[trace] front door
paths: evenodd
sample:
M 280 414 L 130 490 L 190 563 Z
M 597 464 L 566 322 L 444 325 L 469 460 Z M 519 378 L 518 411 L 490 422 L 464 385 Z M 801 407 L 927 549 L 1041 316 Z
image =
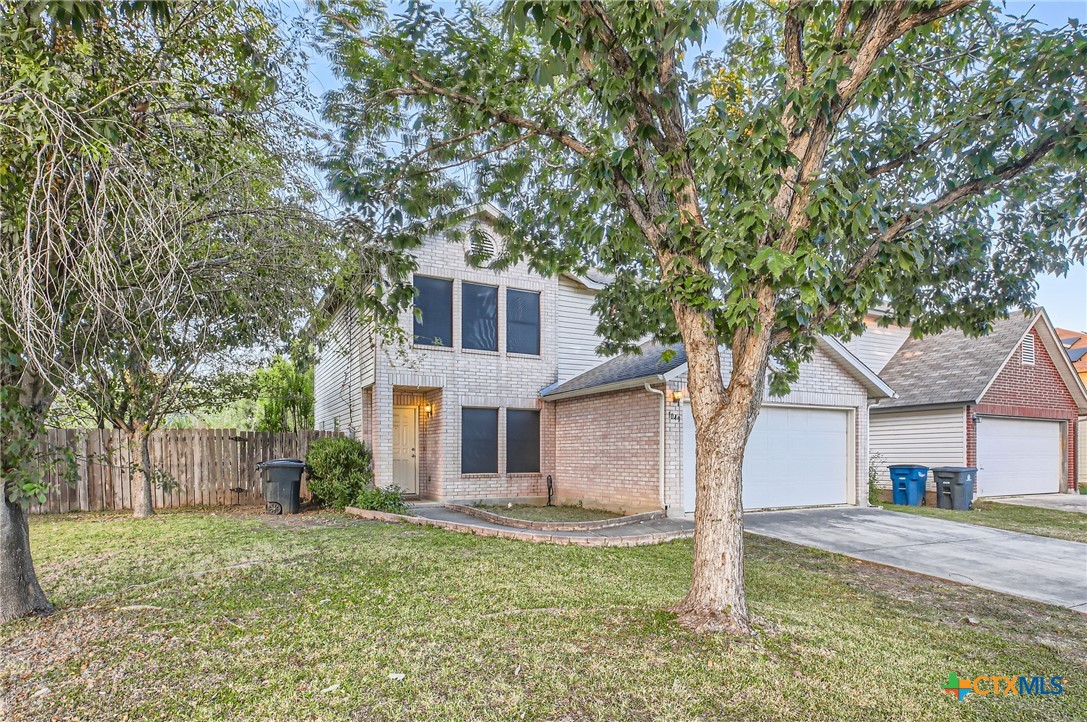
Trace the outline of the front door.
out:
M 416 406 L 395 406 L 393 412 L 393 484 L 400 487 L 407 494 L 418 494 L 417 469 L 418 423 Z

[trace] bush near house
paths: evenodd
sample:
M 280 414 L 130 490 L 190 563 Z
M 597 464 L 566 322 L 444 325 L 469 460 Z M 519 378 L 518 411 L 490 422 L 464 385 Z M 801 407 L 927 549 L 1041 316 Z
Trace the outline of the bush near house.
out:
M 331 507 L 341 509 L 353 503 L 366 488 L 373 485 L 372 454 L 364 443 L 350 437 L 329 437 L 312 441 L 306 455 L 306 463 L 309 471 L 308 486 L 315 497 Z
M 313 495 L 327 505 L 339 509 L 350 506 L 394 513 L 406 513 L 408 509 L 403 500 L 403 491 L 398 487 L 380 488 L 373 483 L 372 454 L 363 442 L 348 437 L 329 437 L 314 441 L 307 452 L 306 463 L 309 470 L 308 486 Z

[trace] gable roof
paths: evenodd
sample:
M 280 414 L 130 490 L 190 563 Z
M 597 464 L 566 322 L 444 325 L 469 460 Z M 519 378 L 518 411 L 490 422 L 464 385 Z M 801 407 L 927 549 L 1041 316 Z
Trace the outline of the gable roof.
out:
M 653 342 L 647 342 L 639 347 L 641 353 L 618 356 L 560 384 L 554 384 L 541 390 L 541 397 L 550 400 L 554 400 L 641 386 L 645 383 L 657 383 L 678 377 L 687 371 L 687 359 L 682 342 L 667 346 Z M 844 346 L 831 337 L 822 337 L 817 344 L 821 349 L 842 365 L 844 369 L 865 386 L 870 398 L 885 398 L 893 395 L 891 388 L 847 350 Z M 666 363 L 661 356 L 668 350 L 675 354 Z
M 977 403 L 989 388 L 994 379 L 1012 356 L 1027 333 L 1037 325 L 1037 332 L 1050 356 L 1081 410 L 1087 410 L 1087 395 L 1043 309 L 1030 313 L 1014 312 L 1008 318 L 996 321 L 988 334 L 980 337 L 969 337 L 959 330 L 949 330 L 924 338 L 907 340 L 879 374 L 898 394 L 897 398 L 883 400 L 874 409 L 969 404 Z

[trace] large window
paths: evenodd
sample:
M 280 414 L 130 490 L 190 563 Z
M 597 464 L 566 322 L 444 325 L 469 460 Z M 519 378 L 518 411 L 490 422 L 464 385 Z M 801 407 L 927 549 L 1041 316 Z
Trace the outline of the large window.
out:
M 507 419 L 507 458 L 506 467 L 507 473 L 540 472 L 540 416 L 538 410 L 521 410 L 507 409 L 506 415 Z
M 414 276 L 415 293 L 414 306 L 415 313 L 414 326 L 414 344 L 448 347 L 452 346 L 452 280 L 420 276 Z
M 507 352 L 534 355 L 540 355 L 540 293 L 507 289 Z
M 462 286 L 462 325 L 461 348 L 492 351 L 498 351 L 497 326 L 497 303 L 498 287 L 464 282 Z
M 462 408 L 461 472 L 465 474 L 484 473 L 498 473 L 498 410 L 482 408 Z

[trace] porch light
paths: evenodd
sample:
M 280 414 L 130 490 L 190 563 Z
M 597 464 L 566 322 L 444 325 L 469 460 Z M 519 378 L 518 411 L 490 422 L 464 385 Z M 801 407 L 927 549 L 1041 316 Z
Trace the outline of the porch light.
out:
M 428 419 L 432 416 L 433 409 L 432 405 L 429 401 L 424 403 L 423 409 Z
M 681 389 L 677 389 L 672 392 L 672 398 L 673 402 L 677 404 L 681 403 L 686 395 L 685 391 Z

